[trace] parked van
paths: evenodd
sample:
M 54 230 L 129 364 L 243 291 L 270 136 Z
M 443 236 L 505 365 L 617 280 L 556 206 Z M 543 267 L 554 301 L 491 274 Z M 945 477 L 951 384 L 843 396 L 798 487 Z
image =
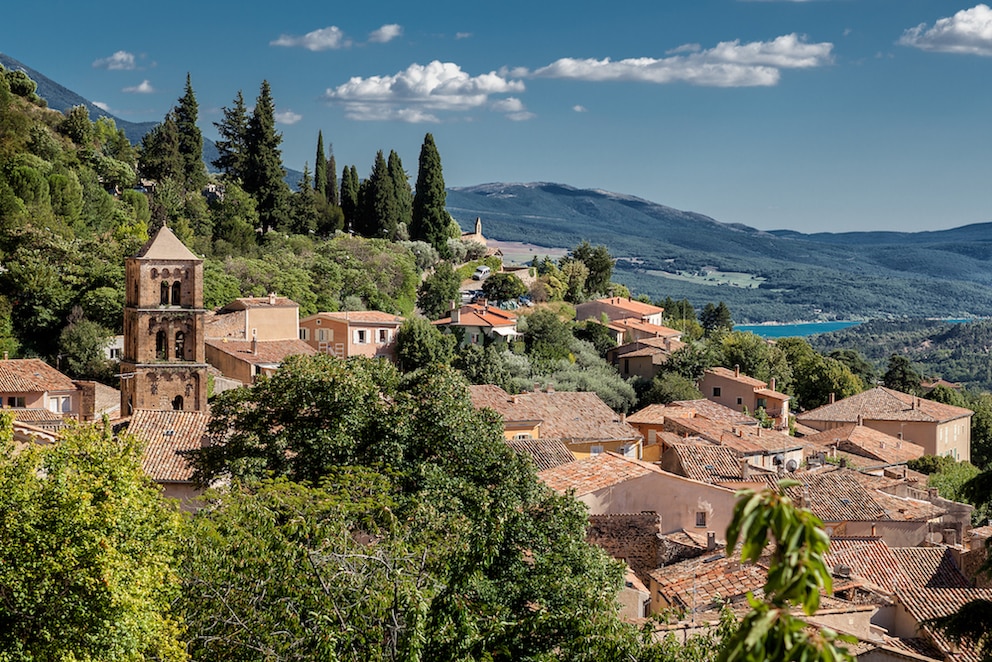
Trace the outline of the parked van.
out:
M 476 269 L 472 276 L 472 280 L 483 280 L 490 275 L 491 271 L 490 267 L 482 265 L 476 268 Z

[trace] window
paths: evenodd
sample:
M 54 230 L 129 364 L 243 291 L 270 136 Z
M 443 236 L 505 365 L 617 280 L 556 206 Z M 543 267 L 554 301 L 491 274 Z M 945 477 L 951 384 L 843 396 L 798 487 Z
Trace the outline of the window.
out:
M 122 349 L 120 348 L 114 347 L 110 349 L 109 354 L 109 358 L 113 360 L 119 360 L 121 357 Z
M 707 513 L 704 511 L 697 511 L 695 519 L 696 519 L 695 526 L 698 527 L 706 527 Z
M 319 342 L 325 342 L 330 340 L 329 335 L 329 331 L 326 329 L 317 329 L 317 337 Z
M 53 396 L 49 398 L 49 410 L 58 413 L 66 413 L 71 412 L 71 400 L 70 396 Z
M 531 439 L 532 435 L 529 433 L 516 433 L 513 438 L 516 439 Z
M 172 286 L 172 305 L 180 306 L 181 300 L 181 281 L 175 281 Z
M 175 340 L 174 351 L 174 355 L 176 359 L 184 359 L 184 352 L 185 336 L 184 332 L 180 331 L 176 333 Z
M 299 332 L 299 336 L 301 340 L 308 341 L 309 339 L 309 329 L 305 327 L 300 327 Z
M 173 409 L 180 412 L 183 408 L 183 396 L 177 394 L 172 402 Z
M 590 452 L 593 456 L 594 455 L 602 454 L 604 450 L 603 446 L 601 445 L 595 445 L 590 447 Z
M 625 374 L 629 374 L 630 370 L 629 365 L 629 359 L 624 358 L 624 372 Z
M 13 408 L 25 408 L 25 396 L 10 396 L 7 400 L 7 406 Z
M 162 281 L 160 288 L 160 305 L 169 305 L 169 298 L 170 290 L 168 282 Z
M 159 330 L 156 335 L 156 358 L 162 360 L 167 359 L 167 340 L 165 330 Z
M 743 399 L 740 397 L 738 397 L 737 400 L 737 405 L 742 405 L 743 403 Z
M 388 342 L 389 331 L 386 329 L 378 329 L 378 344 L 384 344 Z
M 365 344 L 368 342 L 367 337 L 367 330 L 363 329 L 359 329 L 355 331 L 355 342 L 358 344 Z
M 721 395 L 721 387 L 713 387 L 713 397 L 720 397 Z
M 756 402 L 756 408 L 767 408 L 767 402 L 766 398 L 758 398 Z

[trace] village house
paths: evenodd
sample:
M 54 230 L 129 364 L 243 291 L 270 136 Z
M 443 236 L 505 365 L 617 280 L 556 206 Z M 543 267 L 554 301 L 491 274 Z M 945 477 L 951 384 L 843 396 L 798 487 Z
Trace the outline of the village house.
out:
M 492 408 L 504 418 L 504 437 L 509 440 L 540 439 L 555 439 L 563 441 L 576 458 L 611 451 L 631 457 L 639 457 L 642 438 L 640 433 L 609 407 L 593 392 L 535 391 L 512 395 L 495 385 L 474 385 L 469 387 L 472 403 L 477 409 Z
M 769 384 L 741 373 L 738 366 L 732 370 L 721 367 L 707 369 L 698 386 L 704 397 L 725 406 L 753 414 L 761 409 L 774 420 L 775 428 L 788 428 L 790 396 L 776 391 L 774 377 Z
M 615 367 L 623 378 L 628 379 L 635 377 L 650 380 L 658 374 L 672 353 L 685 346 L 679 336 L 667 336 L 663 335 L 646 337 L 623 344 L 608 350 L 605 357 L 607 361 Z
M 663 315 L 664 309 L 653 305 L 634 300 L 628 297 L 606 297 L 576 305 L 576 322 L 591 319 L 598 322 L 604 319 L 609 323 L 627 319 L 633 319 L 663 328 Z
M 645 439 L 643 457 L 647 461 L 659 461 L 664 450 L 663 435 L 668 434 L 677 440 L 681 435 L 665 431 L 666 418 L 683 419 L 704 418 L 730 425 L 732 429 L 738 426 L 757 426 L 757 420 L 731 409 L 705 399 L 678 401 L 667 404 L 651 404 L 626 417 L 627 422 L 639 430 Z
M 355 356 L 382 357 L 395 361 L 395 343 L 397 331 L 405 320 L 400 316 L 378 311 L 344 311 L 342 312 L 323 312 L 307 317 L 300 321 L 299 338 L 318 352 L 342 358 Z
M 206 412 L 196 411 L 154 410 L 138 409 L 132 415 L 126 431 L 143 443 L 142 468 L 151 479 L 161 487 L 163 496 L 178 500 L 184 511 L 196 508 L 196 500 L 203 492 L 193 480 L 193 468 L 181 453 L 201 449 L 210 418 Z
M 697 415 L 690 417 L 666 417 L 664 429 L 681 437 L 698 439 L 702 443 L 706 443 L 724 446 L 732 449 L 753 466 L 770 471 L 795 471 L 804 465 L 807 456 L 822 450 L 779 430 L 769 429 L 753 424 L 738 425 Z
M 866 469 L 877 469 L 906 464 L 910 460 L 919 458 L 926 454 L 925 449 L 917 444 L 897 438 L 859 423 L 851 423 L 803 437 L 804 442 L 821 446 L 829 450 L 831 457 L 847 457 L 848 466 Z
M 5 356 L 0 362 L 0 407 L 16 410 L 15 418 L 23 423 L 47 429 L 61 429 L 66 418 L 90 422 L 103 413 L 112 413 L 116 407 L 105 402 L 107 391 L 115 395 L 116 391 L 95 382 L 73 380 L 40 359 L 10 359 Z M 102 397 L 98 404 L 98 391 Z
M 927 455 L 949 456 L 958 461 L 970 461 L 970 434 L 972 410 L 925 399 L 883 387 L 876 387 L 863 392 L 798 415 L 797 419 L 802 423 L 820 431 L 829 430 L 854 423 L 875 429 L 899 440 L 910 442 L 922 447 Z
M 270 340 L 264 341 L 254 340 L 230 340 L 226 338 L 212 338 L 205 341 L 206 356 L 210 365 L 219 370 L 225 378 L 239 382 L 244 385 L 252 385 L 259 376 L 272 376 L 287 357 L 294 355 L 309 355 L 316 354 L 316 350 L 297 338 L 286 340 Z
M 518 335 L 516 325 L 517 321 L 515 313 L 494 307 L 484 301 L 479 303 L 472 303 L 453 308 L 448 316 L 434 321 L 434 325 L 445 328 L 460 336 L 460 346 L 479 345 L 492 342 L 504 344 Z

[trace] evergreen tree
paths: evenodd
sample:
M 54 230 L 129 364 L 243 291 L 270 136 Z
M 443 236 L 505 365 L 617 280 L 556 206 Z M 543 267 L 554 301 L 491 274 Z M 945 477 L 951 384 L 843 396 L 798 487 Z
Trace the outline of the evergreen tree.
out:
M 239 89 L 232 108 L 222 107 L 223 117 L 222 122 L 215 122 L 214 125 L 217 129 L 221 139 L 215 142 L 220 156 L 211 163 L 229 178 L 244 180 L 245 164 L 247 156 L 247 131 L 248 117 L 242 94 Z
M 706 305 L 699 315 L 699 320 L 707 336 L 718 330 L 729 331 L 733 330 L 733 323 L 731 313 L 725 303 L 722 301 L 715 307 L 711 302 Z
M 336 160 L 333 153 L 333 148 L 328 158 L 326 170 L 326 186 L 325 186 L 328 203 L 334 206 L 340 206 L 340 197 L 336 169 Z
M 307 235 L 316 232 L 318 220 L 318 196 L 313 187 L 308 164 L 305 164 L 303 174 L 296 192 L 291 194 L 291 207 L 292 213 L 291 228 L 293 233 Z
M 185 87 L 185 93 L 173 111 L 179 136 L 179 152 L 182 162 L 182 173 L 184 185 L 187 191 L 193 192 L 200 191 L 206 183 L 207 177 L 202 157 L 203 147 L 203 140 L 201 132 L 197 125 L 198 113 L 198 106 L 188 72 Z
M 350 231 L 356 231 L 356 223 L 358 214 L 359 200 L 359 182 L 357 174 L 357 167 L 353 166 L 345 166 L 342 173 L 340 203 L 345 219 L 345 228 Z
M 882 376 L 882 382 L 885 387 L 914 395 L 919 395 L 921 390 L 921 377 L 907 357 L 899 354 L 892 354 L 889 360 L 886 373 Z
M 286 225 L 288 218 L 287 204 L 290 191 L 284 180 L 285 171 L 281 163 L 281 153 L 279 147 L 282 137 L 275 129 L 275 110 L 268 81 L 264 80 L 252 114 L 248 122 L 246 136 L 247 157 L 245 162 L 244 185 L 245 191 L 254 196 L 257 202 L 260 222 L 263 233 Z
M 327 162 L 324 149 L 322 131 L 318 131 L 318 135 L 314 173 L 314 190 L 326 199 L 327 187 Z
M 411 240 L 423 240 L 432 245 L 443 256 L 448 254 L 447 240 L 449 236 L 450 217 L 445 209 L 446 194 L 440 158 L 432 134 L 426 133 L 420 154 L 416 190 L 413 201 L 410 234 Z
M 156 126 L 143 137 L 139 162 L 139 171 L 142 177 L 162 182 L 167 179 L 179 178 L 183 171 L 183 162 L 180 150 L 180 137 L 174 114 L 170 110 L 162 123 Z
M 393 239 L 398 223 L 397 202 L 393 184 L 383 152 L 378 150 L 374 166 L 368 181 L 367 195 L 365 200 L 368 228 L 370 232 L 369 236 Z
M 397 216 L 397 224 L 402 223 L 409 227 L 411 222 L 413 198 L 407 174 L 397 153 L 391 149 L 387 164 L 388 174 L 392 184 Z
M 425 278 L 418 290 L 417 304 L 423 314 L 430 320 L 437 320 L 448 312 L 452 303 L 457 301 L 459 294 L 460 281 L 450 262 L 443 261 L 438 264 L 433 273 Z

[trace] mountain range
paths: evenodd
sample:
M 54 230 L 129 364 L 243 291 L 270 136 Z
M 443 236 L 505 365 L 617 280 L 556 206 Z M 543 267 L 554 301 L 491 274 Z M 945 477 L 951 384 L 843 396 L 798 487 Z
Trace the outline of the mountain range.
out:
M 447 208 L 465 229 L 471 227 L 476 217 L 483 218 L 485 236 L 496 240 L 525 242 L 548 248 L 568 249 L 585 240 L 606 246 L 617 259 L 615 278 L 636 293 L 656 298 L 688 298 L 697 307 L 709 302 L 726 301 L 737 322 L 788 321 L 828 319 L 956 318 L 992 317 L 992 223 L 975 224 L 947 230 L 909 233 L 890 232 L 804 233 L 788 230 L 762 231 L 739 224 L 728 224 L 691 211 L 683 211 L 632 196 L 553 183 L 494 183 L 448 189 Z M 37 92 L 53 109 L 64 111 L 78 104 L 88 107 L 91 118 L 107 116 L 136 144 L 156 123 L 131 123 L 104 111 L 84 97 L 10 57 L 0 53 L 0 65 L 25 71 L 37 84 Z M 217 157 L 216 144 L 204 137 L 204 159 L 208 164 Z M 288 168 L 286 180 L 295 187 L 302 174 Z

